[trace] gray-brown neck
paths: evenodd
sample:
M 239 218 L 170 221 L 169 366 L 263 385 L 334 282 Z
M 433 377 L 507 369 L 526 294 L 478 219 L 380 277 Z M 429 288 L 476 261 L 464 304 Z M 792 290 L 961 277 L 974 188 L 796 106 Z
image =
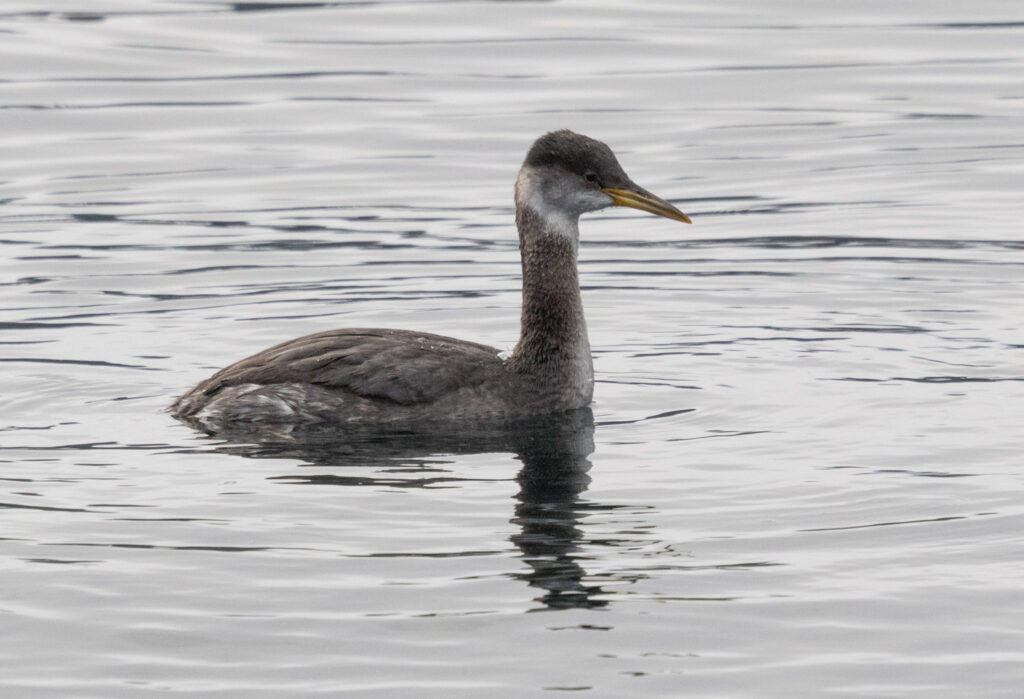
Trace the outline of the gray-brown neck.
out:
M 522 264 L 523 284 L 520 340 L 506 364 L 517 373 L 535 375 L 577 407 L 588 404 L 592 396 L 593 367 L 577 273 L 578 214 L 561 211 L 548 205 L 537 190 L 539 183 L 524 172 L 516 183 L 516 220 L 519 233 Z

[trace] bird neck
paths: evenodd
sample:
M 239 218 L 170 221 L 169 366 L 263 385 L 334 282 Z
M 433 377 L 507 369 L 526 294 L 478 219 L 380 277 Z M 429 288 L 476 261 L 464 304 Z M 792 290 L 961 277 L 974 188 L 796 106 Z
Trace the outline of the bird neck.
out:
M 577 273 L 578 221 L 576 216 L 544 215 L 528 204 L 519 203 L 516 218 L 519 231 L 523 277 L 521 327 L 520 339 L 508 362 L 510 368 L 517 372 L 539 375 L 552 382 L 554 390 L 569 391 L 581 405 L 589 402 L 592 391 L 593 375 L 592 361 Z

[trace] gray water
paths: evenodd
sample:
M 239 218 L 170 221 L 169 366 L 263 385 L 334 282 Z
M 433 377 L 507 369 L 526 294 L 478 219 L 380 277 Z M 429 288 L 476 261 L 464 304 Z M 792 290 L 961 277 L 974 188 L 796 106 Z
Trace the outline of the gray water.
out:
M 1024 680 L 1024 369 L 1024 10 L 1018 3 L 722 1 L 227 3 L 210 0 L 6 0 L 0 12 L 0 695 L 15 697 L 300 697 L 534 697 L 571 692 L 592 697 L 1019 697 Z M 693 227 L 620 209 L 584 217 L 580 266 L 598 380 L 593 414 L 537 434 L 462 434 L 388 440 L 307 433 L 272 445 L 201 435 L 162 412 L 175 396 L 222 365 L 290 337 L 345 325 L 416 328 L 510 348 L 518 335 L 519 271 L 510 186 L 527 147 L 542 132 L 566 126 L 608 142 L 635 180 L 691 214 Z

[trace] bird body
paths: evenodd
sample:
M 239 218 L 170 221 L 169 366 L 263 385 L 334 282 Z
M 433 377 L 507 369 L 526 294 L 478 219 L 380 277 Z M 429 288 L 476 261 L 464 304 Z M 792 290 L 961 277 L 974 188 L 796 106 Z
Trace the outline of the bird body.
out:
M 548 406 L 554 411 L 573 409 L 588 404 L 593 382 L 580 382 L 578 376 L 564 374 L 548 363 L 541 371 L 517 371 L 496 348 L 429 333 L 389 329 L 341 329 L 305 336 L 277 345 L 223 369 L 178 399 L 172 409 L 177 416 L 214 424 L 248 421 L 275 423 L 299 422 L 422 423 L 443 420 L 526 418 L 533 415 L 538 404 Z
M 527 155 L 516 182 L 515 195 L 523 275 L 523 300 L 519 343 L 506 359 L 494 347 L 423 332 L 385 329 L 341 329 L 312 334 L 285 342 L 224 368 L 180 397 L 170 408 L 174 416 L 208 427 L 242 422 L 275 423 L 332 422 L 370 424 L 410 424 L 478 420 L 511 421 L 588 406 L 593 394 L 593 367 L 577 273 L 580 214 L 613 205 L 630 206 L 689 223 L 684 213 L 631 182 L 606 144 L 569 131 L 555 131 L 539 138 Z

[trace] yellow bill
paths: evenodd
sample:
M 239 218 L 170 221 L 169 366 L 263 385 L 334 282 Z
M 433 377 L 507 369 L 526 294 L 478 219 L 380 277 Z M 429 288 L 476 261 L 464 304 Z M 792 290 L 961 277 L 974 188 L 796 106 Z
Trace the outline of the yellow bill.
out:
M 615 206 L 623 206 L 638 209 L 671 219 L 687 223 L 692 223 L 691 219 L 684 213 L 668 202 L 648 192 L 616 188 L 605 188 L 600 191 L 611 197 Z

